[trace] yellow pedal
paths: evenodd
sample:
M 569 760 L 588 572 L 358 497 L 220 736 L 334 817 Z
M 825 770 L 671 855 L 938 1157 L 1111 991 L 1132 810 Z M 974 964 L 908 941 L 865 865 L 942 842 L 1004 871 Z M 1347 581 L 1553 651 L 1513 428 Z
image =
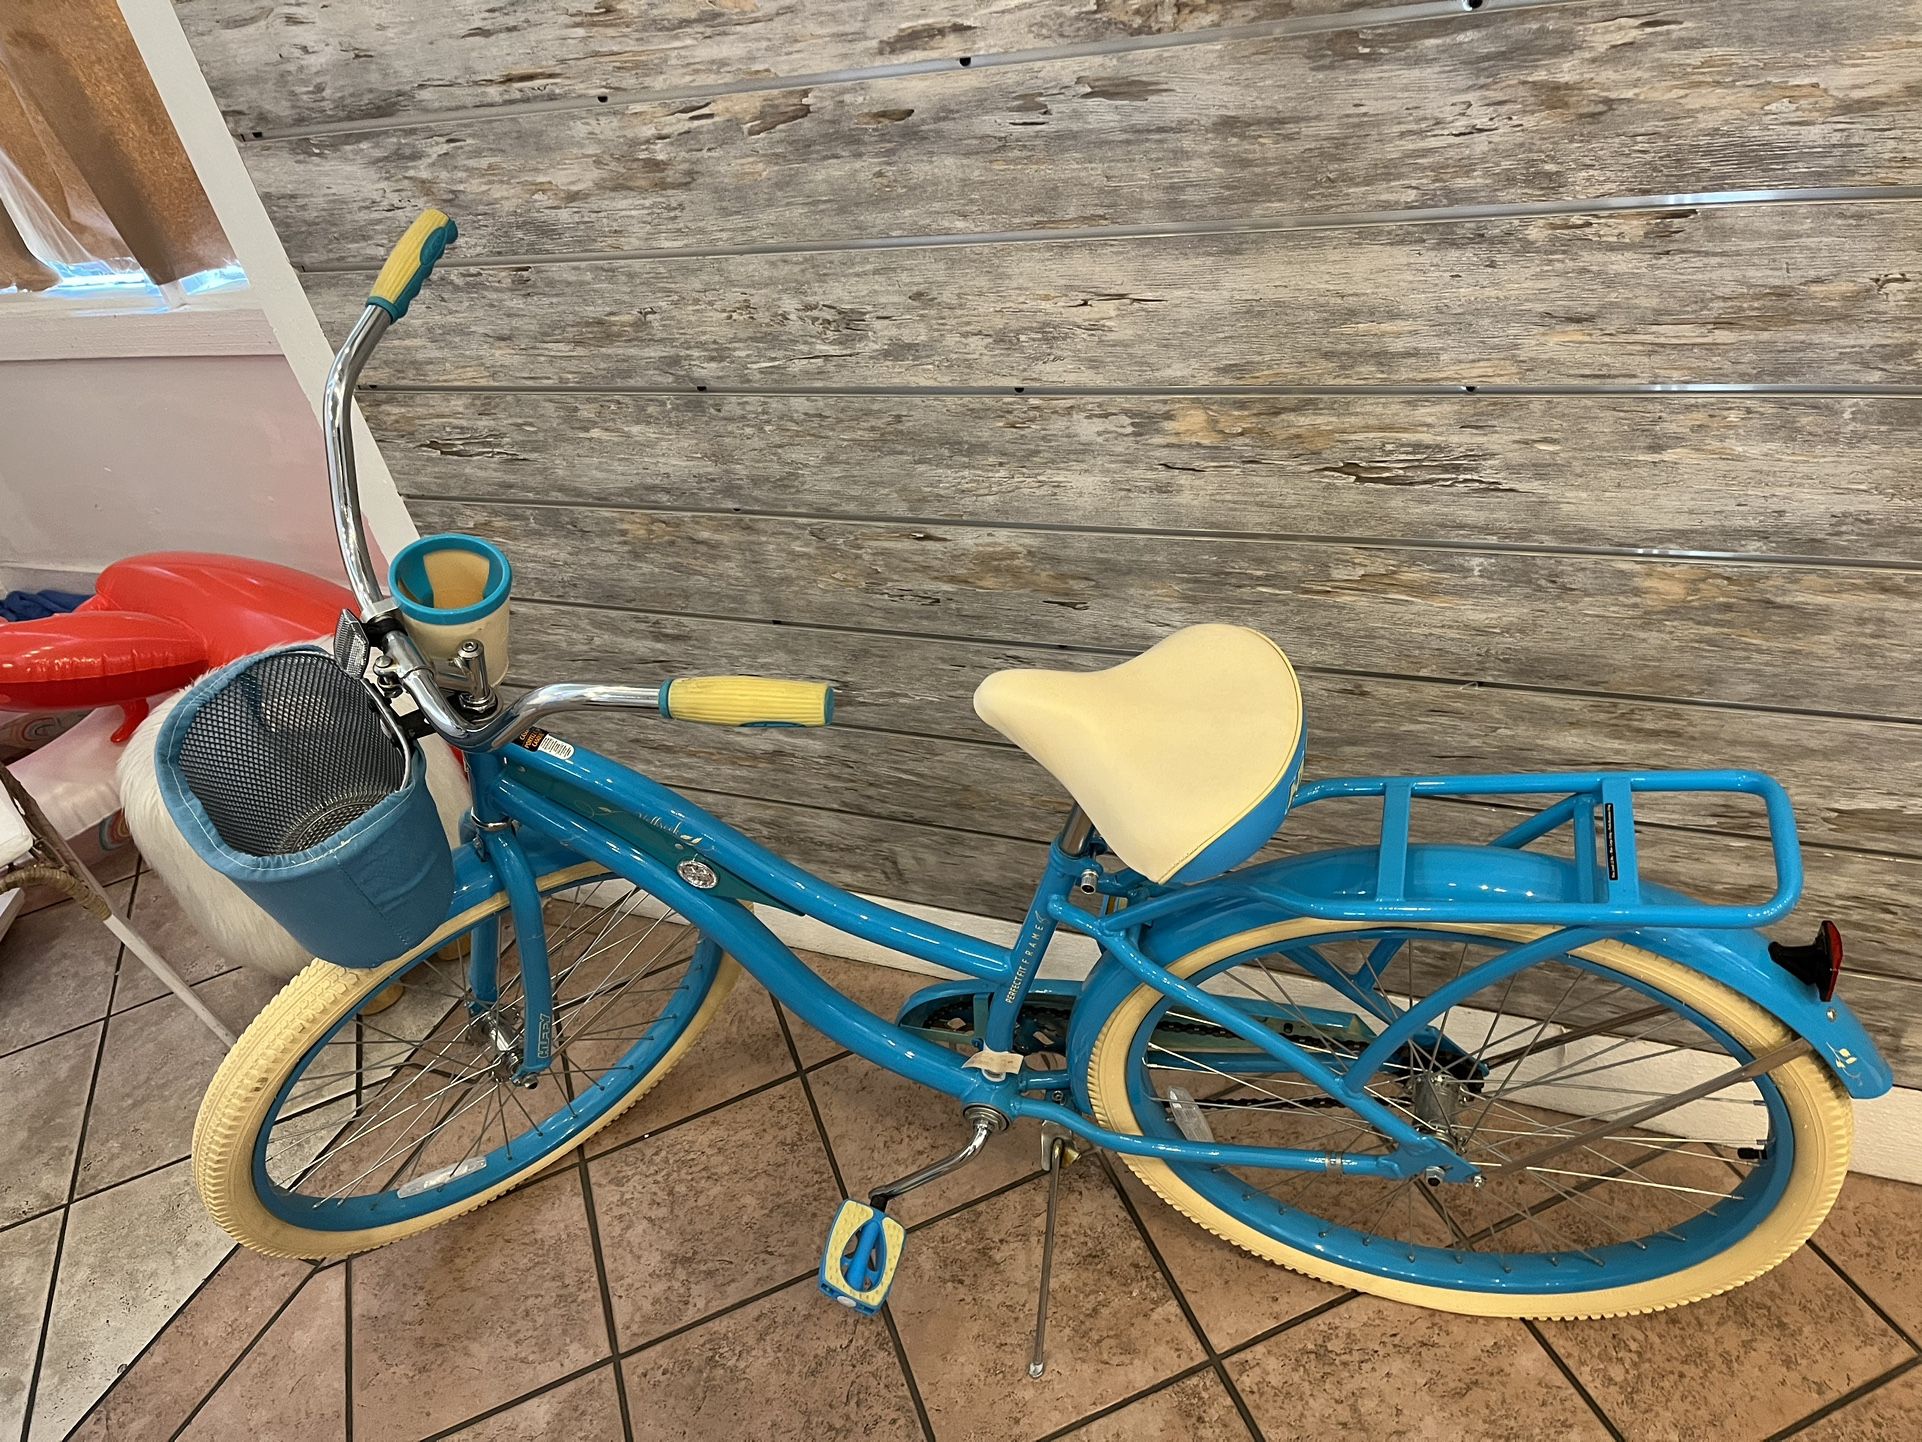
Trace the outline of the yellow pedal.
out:
M 818 1277 L 819 1289 L 826 1295 L 864 1315 L 873 1315 L 883 1305 L 894 1278 L 905 1242 L 905 1232 L 900 1223 L 864 1203 L 844 1199 L 830 1227 Z

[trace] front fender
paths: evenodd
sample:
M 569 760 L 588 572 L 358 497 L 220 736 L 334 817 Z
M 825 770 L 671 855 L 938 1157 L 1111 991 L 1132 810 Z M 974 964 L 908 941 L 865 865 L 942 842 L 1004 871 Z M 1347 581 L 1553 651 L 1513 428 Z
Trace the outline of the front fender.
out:
M 1619 939 L 1678 961 L 1751 999 L 1812 1045 L 1853 1097 L 1869 1098 L 1885 1094 L 1894 1085 L 1891 1070 L 1853 1012 L 1839 999 L 1824 1003 L 1814 987 L 1793 977 L 1769 957 L 1766 937 L 1755 931 L 1670 928 L 1645 928 L 1621 933 Z M 1234 875 L 1192 889 L 1197 905 L 1144 928 L 1138 944 L 1151 957 L 1166 964 L 1218 939 L 1292 918 L 1273 903 L 1252 896 Z M 1573 895 L 1574 865 L 1563 858 L 1499 847 L 1412 846 L 1411 874 L 1433 863 L 1435 873 L 1473 877 L 1476 898 Z M 1105 955 L 1086 981 L 1069 1033 L 1071 1074 L 1078 1099 L 1085 1105 L 1086 1061 L 1104 1019 L 1134 986 L 1133 974 Z M 1334 877 L 1372 875 L 1374 850 L 1352 853 L 1312 853 L 1264 864 L 1260 874 L 1300 893 L 1319 894 Z M 1644 882 L 1643 891 L 1654 902 L 1684 901 L 1681 894 Z

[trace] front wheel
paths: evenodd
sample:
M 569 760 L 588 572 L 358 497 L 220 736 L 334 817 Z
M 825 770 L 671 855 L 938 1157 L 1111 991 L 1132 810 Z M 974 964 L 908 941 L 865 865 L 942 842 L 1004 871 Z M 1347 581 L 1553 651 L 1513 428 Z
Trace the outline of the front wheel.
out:
M 1821 1062 L 1807 1053 L 1631 1125 L 1600 1126 L 1707 1083 L 1791 1041 L 1784 1025 L 1752 1002 L 1673 959 L 1617 941 L 1598 941 L 1501 977 L 1445 1008 L 1428 1002 L 1434 992 L 1545 932 L 1538 927 L 1368 927 L 1299 919 L 1223 938 L 1168 966 L 1344 1070 L 1404 1008 L 1421 1014 L 1422 1028 L 1365 1081 L 1368 1094 L 1484 1170 L 1479 1187 L 1419 1175 L 1405 1180 L 1123 1158 L 1150 1189 L 1209 1230 L 1257 1255 L 1333 1283 L 1432 1308 L 1478 1315 L 1536 1318 L 1613 1316 L 1668 1308 L 1734 1288 L 1784 1260 L 1813 1232 L 1832 1204 L 1846 1172 L 1853 1122 L 1848 1095 Z M 1120 1132 L 1362 1156 L 1391 1152 L 1392 1143 L 1353 1113 L 1232 1033 L 1171 1008 L 1166 994 L 1141 985 L 1105 1017 L 1085 1075 L 1096 1119 Z M 1558 1140 L 1583 1139 L 1547 1156 Z
M 437 1225 L 503 1194 L 613 1121 L 664 1077 L 710 1020 L 739 976 L 739 967 L 695 928 L 590 863 L 539 878 L 555 997 L 553 1065 L 532 1081 L 516 1077 L 519 1035 L 517 951 L 504 895 L 497 895 L 453 918 L 408 956 L 376 969 L 355 971 L 316 961 L 292 980 L 244 1033 L 217 1073 L 198 1114 L 193 1149 L 193 1179 L 210 1214 L 236 1241 L 269 1255 L 321 1259 L 359 1253 Z M 475 944 L 498 958 L 498 1000 L 480 1005 L 471 986 L 469 959 Z

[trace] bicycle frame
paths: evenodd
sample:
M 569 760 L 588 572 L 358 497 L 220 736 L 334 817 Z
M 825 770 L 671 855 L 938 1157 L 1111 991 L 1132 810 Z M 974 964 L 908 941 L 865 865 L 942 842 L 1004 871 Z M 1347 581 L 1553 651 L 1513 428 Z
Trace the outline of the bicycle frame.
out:
M 1365 1093 L 1368 1071 L 1412 1029 L 1389 1025 L 1351 1069 L 1359 1082 L 1199 987 L 1171 975 L 1147 952 L 1144 931 L 1216 908 L 1264 907 L 1264 919 L 1314 914 L 1316 904 L 1352 914 L 1353 899 L 1312 897 L 1275 884 L 1272 864 L 1186 887 L 1158 888 L 1127 872 L 1100 875 L 1097 888 L 1133 903 L 1109 915 L 1095 915 L 1073 904 L 1075 885 L 1096 863 L 1079 813 L 1051 847 L 1033 898 L 1012 944 L 1004 946 L 863 899 L 781 858 L 665 786 L 587 750 L 551 740 L 543 748 L 469 753 L 478 844 L 461 858 L 464 879 L 455 910 L 471 902 L 472 891 L 498 884 L 507 893 L 520 942 L 527 1008 L 523 1069 L 546 1066 L 553 1006 L 536 878 L 586 860 L 641 888 L 706 933 L 798 1017 L 862 1058 L 965 1103 L 990 1106 L 1008 1117 L 1053 1121 L 1089 1142 L 1123 1153 L 1197 1164 L 1338 1172 L 1395 1179 L 1430 1171 L 1454 1181 L 1471 1181 L 1475 1170 L 1441 1142 Z M 1249 1042 L 1338 1100 L 1397 1145 L 1386 1154 L 1362 1155 L 1219 1144 L 1114 1132 L 1068 1101 L 1079 1082 L 1060 1071 L 997 1073 L 856 1004 L 810 969 L 756 916 L 745 898 L 817 920 L 837 930 L 991 986 L 984 1057 L 1011 1049 L 1016 1021 L 1052 937 L 1063 927 L 1091 936 L 1102 947 L 1104 962 Z M 1770 991 L 1759 971 L 1745 989 L 1813 1040 L 1859 1095 L 1886 1089 L 1886 1069 L 1847 1009 L 1831 1005 L 1823 1026 L 1789 989 Z M 1632 927 L 1633 920 L 1617 916 L 1611 924 L 1553 925 L 1500 958 L 1504 972 Z M 1649 909 L 1661 918 L 1689 905 L 1711 922 L 1725 912 L 1650 889 Z M 475 946 L 476 995 L 487 1000 L 494 978 L 480 976 L 486 946 Z M 630 833 L 639 822 L 646 846 L 606 824 L 617 820 Z M 1473 920 L 1460 906 L 1437 904 L 1452 920 Z M 1296 861 L 1321 862 L 1350 853 L 1323 853 Z M 1403 899 L 1385 904 L 1397 914 L 1412 904 Z M 1521 915 L 1512 901 L 1502 918 Z

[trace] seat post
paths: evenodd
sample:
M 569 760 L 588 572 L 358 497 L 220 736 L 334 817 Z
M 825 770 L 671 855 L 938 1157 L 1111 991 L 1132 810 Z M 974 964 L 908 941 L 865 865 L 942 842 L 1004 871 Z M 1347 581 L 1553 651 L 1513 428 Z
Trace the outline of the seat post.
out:
M 1057 844 L 1065 855 L 1076 857 L 1086 854 L 1093 829 L 1091 820 L 1077 803 L 1070 811 L 1057 840 Z

